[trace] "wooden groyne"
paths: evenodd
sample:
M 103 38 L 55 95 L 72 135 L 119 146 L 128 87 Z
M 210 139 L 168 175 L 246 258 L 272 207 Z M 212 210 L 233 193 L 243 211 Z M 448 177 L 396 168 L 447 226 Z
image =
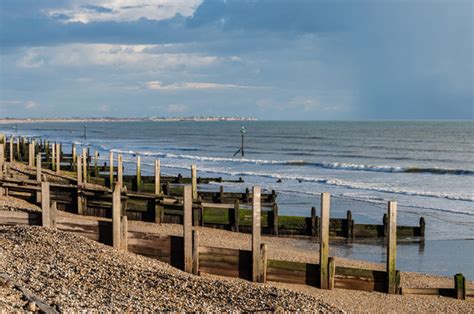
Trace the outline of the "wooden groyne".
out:
M 183 213 L 181 208 L 184 185 L 191 183 L 194 205 L 193 219 L 201 226 L 223 229 L 247 233 L 251 232 L 251 215 L 252 194 L 248 188 L 243 192 L 227 192 L 222 185 L 218 191 L 205 191 L 198 189 L 199 185 L 211 182 L 230 182 L 221 178 L 212 178 L 198 177 L 195 165 L 191 166 L 190 177 L 161 175 L 160 160 L 155 160 L 153 176 L 142 176 L 140 155 L 135 157 L 135 175 L 124 174 L 123 156 L 110 151 L 107 162 L 100 166 L 98 151 L 90 153 L 89 149 L 83 148 L 79 156 L 77 147 L 73 143 L 70 154 L 63 151 L 62 143 L 52 143 L 48 141 L 0 136 L 3 152 L 3 160 L 27 163 L 31 167 L 36 167 L 36 172 L 22 171 L 29 180 L 14 180 L 7 169 L 0 180 L 0 184 L 7 194 L 33 202 L 40 203 L 38 191 L 46 173 L 57 177 L 62 183 L 51 183 L 51 198 L 56 202 L 59 209 L 73 213 L 101 217 L 111 217 L 112 187 L 118 181 L 122 187 L 121 193 L 123 213 L 130 220 L 137 220 L 161 223 L 183 223 Z M 278 236 L 295 236 L 318 237 L 320 228 L 320 218 L 316 213 L 316 208 L 311 208 L 308 217 L 280 215 L 275 191 L 261 194 L 262 214 L 261 220 L 262 233 Z M 352 213 L 349 209 L 345 218 L 329 218 L 329 235 L 351 239 L 374 237 L 388 237 L 388 216 L 381 217 L 381 224 L 359 224 L 352 218 Z M 418 226 L 398 226 L 397 230 L 399 237 L 424 239 L 426 222 L 421 216 Z M 240 179 L 232 182 L 244 182 Z
M 50 182 L 43 182 L 41 186 L 42 211 L 30 213 L 22 212 L 0 211 L 0 225 L 39 225 L 79 234 L 96 241 L 113 246 L 117 249 L 136 253 L 160 260 L 195 275 L 206 273 L 240 278 L 256 282 L 264 282 L 269 281 L 308 285 L 326 289 L 340 288 L 370 291 L 378 291 L 394 294 L 434 294 L 447 295 L 460 299 L 473 296 L 473 290 L 467 289 L 464 275 L 456 274 L 454 278 L 454 288 L 419 289 L 415 288 L 400 289 L 400 272 L 396 269 L 397 211 L 397 202 L 388 202 L 388 234 L 386 267 L 384 271 L 339 266 L 336 258 L 329 256 L 329 233 L 330 195 L 326 193 L 321 194 L 321 225 L 319 239 L 321 249 L 319 263 L 306 263 L 268 259 L 267 244 L 262 243 L 260 223 L 261 211 L 259 187 L 253 187 L 251 250 L 242 250 L 218 247 L 202 246 L 199 242 L 199 231 L 201 227 L 193 220 L 193 203 L 191 186 L 184 186 L 182 209 L 184 213 L 183 236 L 160 235 L 149 231 L 145 232 L 139 222 L 129 221 L 122 213 L 121 185 L 116 183 L 113 191 L 112 218 L 104 218 L 78 215 L 58 211 L 56 203 L 50 200 Z

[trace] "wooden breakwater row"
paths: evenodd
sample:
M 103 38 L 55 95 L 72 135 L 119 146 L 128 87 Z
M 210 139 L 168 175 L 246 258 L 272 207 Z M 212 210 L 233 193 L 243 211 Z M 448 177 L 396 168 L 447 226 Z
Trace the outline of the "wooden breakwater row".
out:
M 458 273 L 455 277 L 454 288 L 446 289 L 433 288 L 427 289 L 405 288 L 400 290 L 400 272 L 396 270 L 397 208 L 396 202 L 388 202 L 389 235 L 387 243 L 387 259 L 385 271 L 378 271 L 348 267 L 337 265 L 337 259 L 329 256 L 329 230 L 330 196 L 327 192 L 321 195 L 321 218 L 319 263 L 305 263 L 290 261 L 268 259 L 268 247 L 261 241 L 259 187 L 253 187 L 251 250 L 245 250 L 205 246 L 200 245 L 199 238 L 200 226 L 195 225 L 192 218 L 193 206 L 191 187 L 185 186 L 182 205 L 184 214 L 183 236 L 172 236 L 143 231 L 143 226 L 138 222 L 128 221 L 126 216 L 120 215 L 122 210 L 120 185 L 116 185 L 113 194 L 112 219 L 76 215 L 58 211 L 56 203 L 50 200 L 50 184 L 44 181 L 41 186 L 42 204 L 42 213 L 33 213 L 0 211 L 0 225 L 40 225 L 79 234 L 96 241 L 113 246 L 117 249 L 128 251 L 154 258 L 170 264 L 187 272 L 195 274 L 206 273 L 241 278 L 257 282 L 271 281 L 315 286 L 324 289 L 338 288 L 408 294 L 441 294 L 463 299 L 467 296 L 474 296 L 474 291 L 466 288 L 465 278 Z
M 95 150 L 92 155 L 89 148 L 83 147 L 81 155 L 77 153 L 76 145 L 72 143 L 72 152 L 68 154 L 63 152 L 62 143 L 50 142 L 40 139 L 27 139 L 23 137 L 16 138 L 12 136 L 8 139 L 0 133 L 0 143 L 4 143 L 4 160 L 22 162 L 34 167 L 37 163 L 41 163 L 41 168 L 54 170 L 57 174 L 63 173 L 71 177 L 67 178 L 72 184 L 77 183 L 75 172 L 82 171 L 81 179 L 83 183 L 92 183 L 102 185 L 111 188 L 115 181 L 121 182 L 123 186 L 132 191 L 179 196 L 182 195 L 182 185 L 191 183 L 193 187 L 193 198 L 199 198 L 205 201 L 220 202 L 233 202 L 236 198 L 245 203 L 250 202 L 248 188 L 244 193 L 224 192 L 222 188 L 217 192 L 197 191 L 197 185 L 213 182 L 243 182 L 242 177 L 237 180 L 228 180 L 221 177 L 199 177 L 195 166 L 191 166 L 191 177 L 175 176 L 161 176 L 160 161 L 156 159 L 154 167 L 155 176 L 143 176 L 141 169 L 141 157 L 137 155 L 135 161 L 135 175 L 124 175 L 124 162 L 122 154 L 117 154 L 116 159 L 113 151 L 109 152 L 108 164 L 99 165 L 99 152 Z M 276 192 L 262 194 L 262 201 L 266 203 L 273 203 L 276 199 Z
M 60 210 L 83 215 L 111 218 L 112 193 L 110 189 L 100 188 L 93 186 L 82 186 L 51 183 L 51 197 Z M 131 191 L 122 191 L 122 210 L 129 220 L 138 220 L 159 223 L 183 223 L 182 198 L 178 197 L 135 192 Z M 250 233 L 252 213 L 249 204 L 242 204 L 236 199 L 233 204 L 210 203 L 196 200 L 193 206 L 194 210 L 193 219 L 200 226 L 229 230 L 236 232 Z M 262 233 L 277 236 L 303 236 L 318 237 L 320 228 L 320 217 L 316 215 L 316 208 L 311 209 L 312 217 L 282 216 L 278 214 L 278 206 L 274 204 L 270 206 L 262 206 Z M 388 217 L 384 214 L 383 225 L 356 224 L 349 210 L 346 219 L 330 218 L 330 235 L 349 239 L 371 237 L 386 237 L 388 230 Z M 29 202 L 39 204 L 41 200 L 38 193 L 41 182 L 20 180 L 5 177 L 0 180 L 0 188 L 4 194 L 24 199 Z M 396 226 L 400 237 L 424 237 L 424 221 L 421 217 L 419 227 Z
M 160 173 L 160 160 L 155 160 L 155 177 L 142 177 L 140 169 L 140 156 L 136 157 L 136 176 L 123 176 L 123 162 L 121 154 L 117 156 L 117 167 L 114 167 L 114 154 L 110 153 L 109 168 L 106 164 L 100 169 L 109 169 L 109 173 L 105 174 L 98 170 L 98 152 L 94 153 L 94 165 L 91 167 L 87 150 L 83 148 L 83 155 L 76 156 L 74 146 L 71 160 L 75 160 L 74 171 L 64 170 L 61 161 L 62 150 L 60 145 L 56 143 L 49 154 L 49 143 L 44 141 L 40 144 L 29 143 L 29 156 L 33 156 L 36 146 L 40 150 L 35 161 L 28 162 L 40 169 L 45 165 L 52 165 L 58 177 L 61 173 L 77 177 L 63 176 L 71 186 L 54 186 L 55 193 L 53 197 L 58 203 L 62 210 L 101 217 L 110 217 L 110 205 L 111 193 L 104 189 L 95 189 L 91 186 L 85 187 L 87 182 L 110 187 L 110 182 L 120 182 L 126 192 L 124 210 L 129 219 L 160 222 L 182 223 L 182 213 L 176 203 L 183 190 L 182 183 L 175 184 L 170 188 L 170 181 L 163 184 L 163 178 Z M 179 176 L 173 178 L 177 182 L 192 182 L 193 198 L 200 202 L 201 206 L 197 208 L 196 219 L 203 226 L 250 233 L 250 212 L 248 205 L 251 201 L 251 195 L 248 187 L 243 193 L 231 192 L 224 192 L 224 188 L 220 186 L 219 192 L 198 191 L 199 178 L 194 164 L 191 168 L 191 178 L 185 180 Z M 263 233 L 278 236 L 307 236 L 316 237 L 319 233 L 319 218 L 316 214 L 316 209 L 312 208 L 310 217 L 279 215 L 278 207 L 276 203 L 277 194 L 273 191 L 267 194 L 262 194 L 262 205 L 269 210 L 262 211 Z M 345 218 L 330 218 L 330 235 L 349 238 L 387 237 L 387 217 L 382 218 L 382 225 L 368 224 L 356 224 L 350 210 Z M 425 219 L 421 217 L 418 226 L 398 226 L 399 237 L 425 237 Z M 30 179 L 41 181 L 41 175 L 30 173 Z M 11 182 L 7 182 L 11 191 L 15 194 L 15 188 Z M 25 193 L 27 188 L 25 183 L 21 183 L 21 190 Z M 28 143 L 22 138 L 16 142 Z M 138 189 L 138 182 L 142 182 L 142 187 Z M 48 155 L 52 156 L 48 164 Z M 13 138 L 7 143 L 14 143 Z M 8 145 L 14 149 L 15 145 Z M 32 200 L 34 191 L 31 191 Z M 165 201 L 171 197 L 171 201 Z

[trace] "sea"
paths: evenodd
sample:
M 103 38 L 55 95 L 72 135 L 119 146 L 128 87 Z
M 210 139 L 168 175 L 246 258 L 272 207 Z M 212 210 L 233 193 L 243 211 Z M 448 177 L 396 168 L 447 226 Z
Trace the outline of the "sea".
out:
M 277 201 L 281 215 L 310 216 L 311 206 L 319 208 L 321 192 L 331 193 L 331 217 L 343 218 L 350 209 L 356 223 L 381 224 L 389 200 L 398 201 L 398 225 L 418 225 L 421 216 L 426 220 L 426 235 L 423 241 L 415 238 L 399 240 L 396 267 L 401 270 L 451 276 L 462 272 L 469 280 L 474 278 L 474 121 L 468 121 L 268 121 L 212 121 L 208 122 L 182 121 L 142 121 L 137 122 L 67 122 L 6 124 L 0 125 L 0 132 L 62 142 L 66 151 L 74 143 L 98 150 L 102 160 L 108 160 L 108 150 L 123 154 L 126 172 L 134 173 L 136 154 L 141 155 L 143 174 L 153 174 L 153 160 L 161 159 L 162 174 L 190 176 L 190 164 L 197 164 L 198 175 L 234 179 L 242 178 L 245 183 L 221 183 L 227 191 L 240 191 L 257 184 L 265 190 L 275 190 L 278 194 Z M 350 242 L 335 242 L 331 247 L 331 254 L 342 257 L 384 263 L 387 249 L 382 241 L 356 241 Z M 237 152 L 241 145 L 241 130 L 244 126 L 244 156 Z M 214 183 L 199 188 L 218 190 L 220 184 Z

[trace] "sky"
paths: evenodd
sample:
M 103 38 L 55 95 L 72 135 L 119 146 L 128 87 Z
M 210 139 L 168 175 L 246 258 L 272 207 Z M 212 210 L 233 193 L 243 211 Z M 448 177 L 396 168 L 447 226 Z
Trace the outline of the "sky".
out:
M 467 0 L 234 0 L 0 0 L 0 117 L 61 117 L 244 116 L 267 120 L 275 120 L 472 119 L 474 106 L 473 35 L 473 0 Z

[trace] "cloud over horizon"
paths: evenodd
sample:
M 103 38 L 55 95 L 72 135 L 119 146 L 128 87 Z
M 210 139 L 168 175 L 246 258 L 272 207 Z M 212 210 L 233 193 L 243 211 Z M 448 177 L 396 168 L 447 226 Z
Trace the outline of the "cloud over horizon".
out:
M 328 1 L 322 0 L 274 1 L 126 0 L 5 0 L 0 3 L 0 41 L 1 45 L 0 112 L 4 116 L 49 115 L 85 115 L 111 113 L 119 116 L 156 115 L 155 107 L 169 113 L 185 109 L 186 114 L 243 115 L 279 119 L 466 119 L 473 118 L 473 4 L 470 0 L 438 1 Z M 41 104 L 41 110 L 25 111 L 25 107 L 7 105 L 8 100 L 32 99 Z

